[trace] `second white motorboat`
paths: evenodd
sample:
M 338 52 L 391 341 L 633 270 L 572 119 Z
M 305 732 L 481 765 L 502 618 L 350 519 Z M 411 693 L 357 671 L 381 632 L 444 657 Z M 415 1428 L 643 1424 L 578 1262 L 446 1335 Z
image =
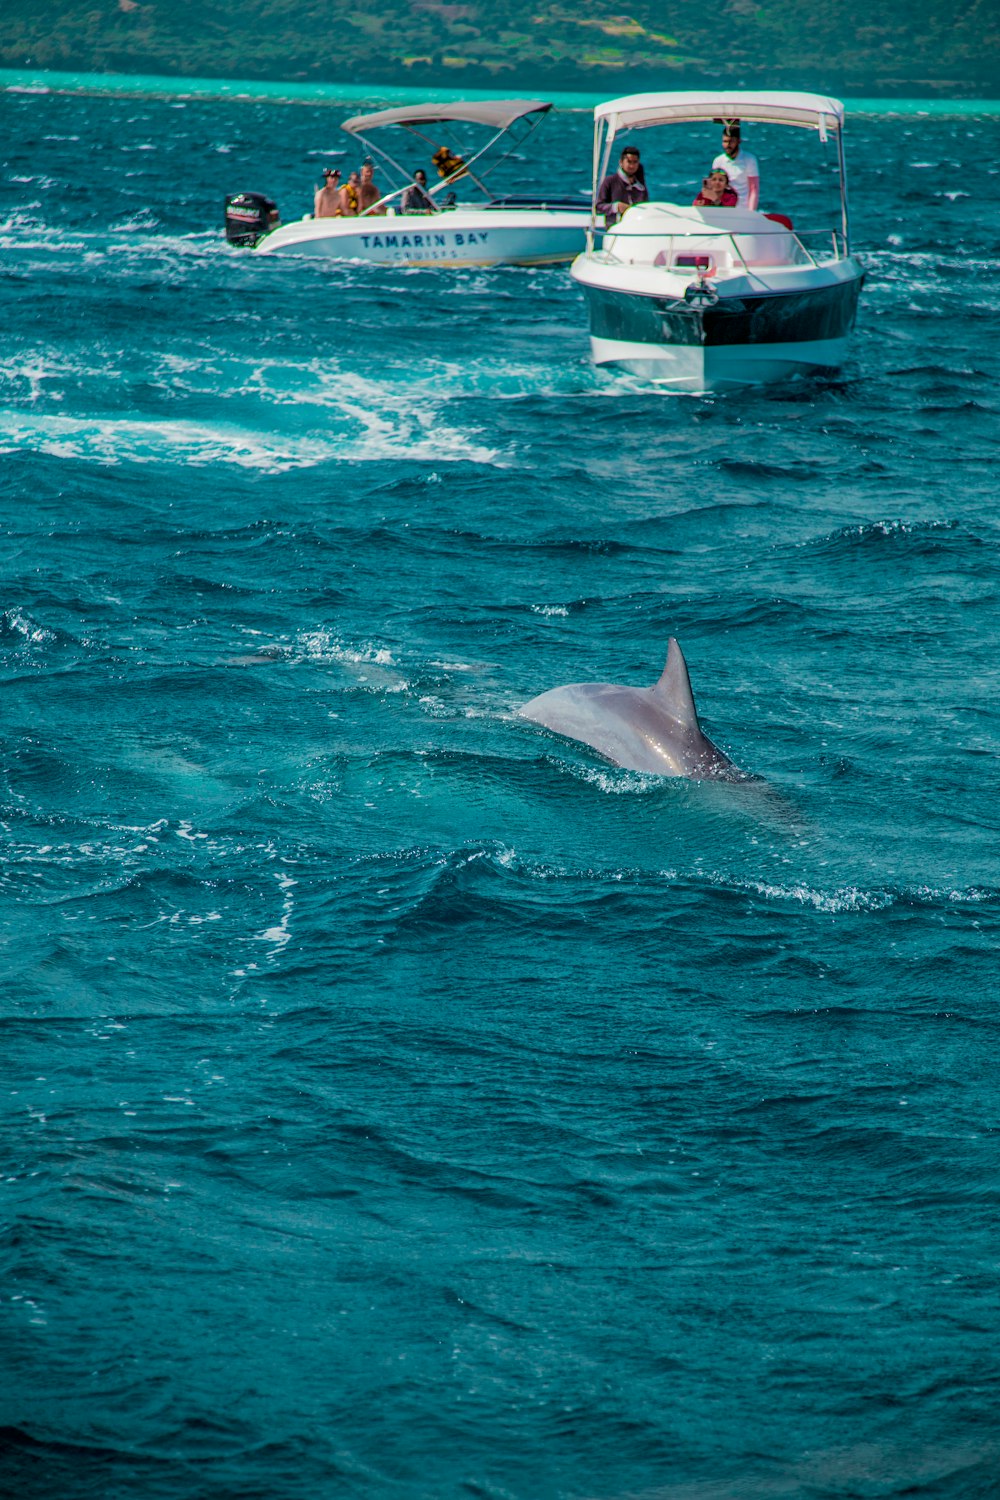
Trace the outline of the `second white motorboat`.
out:
M 608 229 L 598 250 L 593 238 L 570 272 L 584 290 L 588 306 L 594 363 L 628 371 L 665 389 L 696 393 L 730 389 L 839 366 L 845 357 L 865 273 L 850 253 L 843 145 L 843 106 L 839 101 L 812 94 L 773 93 L 712 95 L 685 93 L 635 95 L 612 101 L 595 109 L 594 193 L 610 159 L 616 134 L 676 122 L 756 121 L 808 128 L 837 143 L 840 208 L 836 224 L 797 234 L 788 216 L 735 207 L 689 207 L 669 202 L 638 203 Z
M 360 216 L 294 220 L 258 235 L 236 220 L 234 242 L 253 243 L 258 254 L 279 254 L 423 267 L 528 266 L 569 263 L 585 245 L 591 209 L 586 195 L 553 199 L 525 196 L 494 197 L 486 180 L 529 136 L 553 106 L 542 99 L 509 99 L 427 104 L 389 109 L 348 119 L 341 127 L 381 160 L 399 184 Z M 372 135 L 389 127 L 406 133 L 408 150 L 417 149 L 436 165 L 441 179 L 426 190 L 434 209 L 409 213 L 401 212 L 402 195 L 413 180 L 409 170 Z M 484 144 L 470 153 L 462 142 L 449 139 L 454 126 L 479 126 L 493 132 Z M 227 202 L 227 219 L 240 211 L 236 198 Z M 266 230 L 266 216 L 258 223 Z

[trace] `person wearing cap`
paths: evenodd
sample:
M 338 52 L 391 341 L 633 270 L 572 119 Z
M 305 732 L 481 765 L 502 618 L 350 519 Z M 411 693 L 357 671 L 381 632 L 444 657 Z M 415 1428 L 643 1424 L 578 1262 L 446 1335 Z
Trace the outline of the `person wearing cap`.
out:
M 723 150 L 712 162 L 713 169 L 722 168 L 727 172 L 730 184 L 737 196 L 737 205 L 741 208 L 757 209 L 759 203 L 760 171 L 756 156 L 742 148 L 740 122 L 731 120 L 724 123 L 722 142 Z
M 323 172 L 324 180 L 324 185 L 316 191 L 314 199 L 314 218 L 335 217 L 339 215 L 340 209 L 340 196 L 339 192 L 340 174 L 338 168 L 326 167 Z
M 400 203 L 400 209 L 403 214 L 431 213 L 436 211 L 436 205 L 426 190 L 427 180 L 426 172 L 421 168 L 417 168 L 413 174 L 413 183 L 403 191 Z
M 632 205 L 648 201 L 649 195 L 646 185 L 638 148 L 627 144 L 621 151 L 618 170 L 603 178 L 598 188 L 595 203 L 596 212 L 604 214 L 606 227 L 611 228 Z

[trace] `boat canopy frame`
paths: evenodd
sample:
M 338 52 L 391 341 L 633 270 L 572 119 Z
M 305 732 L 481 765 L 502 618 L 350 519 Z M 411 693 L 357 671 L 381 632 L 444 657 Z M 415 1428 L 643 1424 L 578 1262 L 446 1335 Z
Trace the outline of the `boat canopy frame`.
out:
M 443 143 L 461 165 L 440 181 L 424 190 L 431 200 L 461 178 L 471 178 L 489 203 L 491 194 L 484 181 L 532 135 L 552 107 L 551 102 L 539 99 L 508 99 L 502 100 L 459 101 L 394 108 L 352 117 L 342 123 L 341 128 L 382 159 L 402 180 L 402 184 L 382 197 L 360 216 L 370 215 L 402 194 L 413 182 L 413 174 L 383 146 L 369 138 L 369 133 L 386 127 L 399 127 L 417 139 L 439 150 Z M 479 150 L 461 158 L 462 142 L 441 141 L 445 132 L 426 133 L 430 125 L 448 126 L 453 124 L 472 124 L 492 127 L 494 132 Z M 505 136 L 510 136 L 510 146 L 477 172 L 471 169 L 483 160 Z M 522 121 L 526 127 L 519 132 L 514 129 Z
M 628 95 L 602 103 L 594 109 L 594 134 L 591 236 L 597 231 L 597 188 L 608 170 L 613 143 L 618 133 L 677 123 L 746 121 L 787 125 L 816 131 L 824 145 L 832 134 L 836 136 L 844 257 L 850 254 L 849 216 L 844 145 L 844 104 L 838 99 L 816 94 L 785 91 L 736 92 L 717 94 L 688 91 Z

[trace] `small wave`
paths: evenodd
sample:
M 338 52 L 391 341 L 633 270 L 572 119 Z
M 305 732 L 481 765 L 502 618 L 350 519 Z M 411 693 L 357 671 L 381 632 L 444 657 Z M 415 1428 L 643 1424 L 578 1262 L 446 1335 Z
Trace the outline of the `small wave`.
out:
M 822 470 L 814 464 L 796 463 L 782 465 L 752 460 L 736 460 L 727 458 L 712 459 L 710 465 L 734 477 L 768 480 L 792 481 L 799 483 L 811 481 L 821 476 Z
M 856 558 L 858 551 L 920 557 L 972 548 L 981 549 L 985 544 L 954 521 L 942 519 L 908 520 L 894 518 L 842 527 L 822 538 L 796 543 L 793 549 L 833 557 Z
M 553 887 L 553 898 L 561 901 L 582 885 L 593 886 L 598 897 L 609 895 L 610 888 L 631 887 L 648 896 L 650 891 L 681 885 L 687 892 L 760 898 L 770 906 L 803 909 L 834 916 L 875 914 L 897 908 L 986 905 L 1000 900 L 1000 889 L 984 887 L 954 888 L 922 886 L 903 887 L 844 884 L 826 888 L 806 880 L 776 881 L 719 870 L 683 870 L 675 866 L 605 865 L 546 860 L 521 853 L 516 848 L 498 840 L 447 851 L 411 848 L 358 861 L 357 871 L 393 869 L 401 890 L 417 877 L 417 886 L 396 910 L 417 910 L 429 898 L 437 910 L 447 890 L 454 892 L 479 873 L 491 880 L 510 876 L 515 881 L 508 898 L 516 901 L 516 885 Z
M 58 637 L 55 632 L 40 624 L 20 608 L 14 607 L 0 613 L 0 640 L 5 639 L 19 641 L 25 644 L 36 645 L 56 642 Z
M 829 914 L 856 914 L 883 911 L 896 906 L 936 906 L 941 904 L 976 905 L 996 900 L 1000 892 L 983 887 L 971 887 L 963 889 L 920 887 L 907 888 L 844 886 L 827 890 L 803 882 L 777 883 L 751 879 L 733 879 L 720 873 L 710 877 L 712 883 L 720 888 L 748 891 L 774 903 L 794 905 Z

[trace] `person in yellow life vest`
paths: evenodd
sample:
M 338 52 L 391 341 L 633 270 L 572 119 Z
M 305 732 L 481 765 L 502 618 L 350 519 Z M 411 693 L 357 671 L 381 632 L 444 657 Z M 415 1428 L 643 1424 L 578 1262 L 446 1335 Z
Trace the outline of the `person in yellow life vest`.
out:
M 442 146 L 436 150 L 431 159 L 437 169 L 439 176 L 443 179 L 463 175 L 465 168 L 464 160 L 460 157 L 453 155 L 449 148 Z
M 351 171 L 347 182 L 340 190 L 338 216 L 348 217 L 357 216 L 360 208 L 360 196 L 359 192 L 360 182 L 358 171 Z

